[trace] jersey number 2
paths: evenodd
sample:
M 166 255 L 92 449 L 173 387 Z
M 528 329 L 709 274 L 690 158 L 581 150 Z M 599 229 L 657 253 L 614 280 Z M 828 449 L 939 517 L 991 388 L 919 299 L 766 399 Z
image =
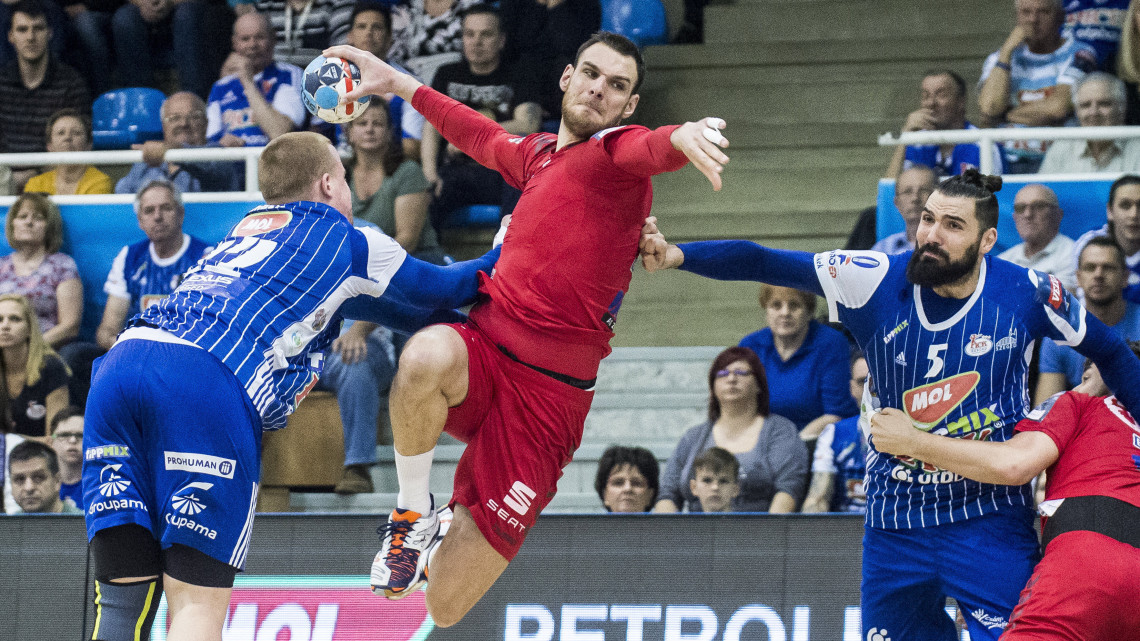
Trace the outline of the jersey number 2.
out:
M 236 276 L 239 268 L 247 268 L 263 260 L 270 255 L 277 246 L 275 241 L 248 236 L 240 239 L 228 240 L 220 244 L 210 256 L 217 256 L 217 263 L 206 268 L 210 271 Z

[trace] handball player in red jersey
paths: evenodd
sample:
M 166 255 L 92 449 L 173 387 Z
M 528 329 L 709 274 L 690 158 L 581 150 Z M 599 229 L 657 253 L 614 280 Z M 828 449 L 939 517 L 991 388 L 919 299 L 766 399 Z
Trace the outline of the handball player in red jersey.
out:
M 871 416 L 871 437 L 879 451 L 912 456 L 942 468 L 982 482 L 1009 485 L 1025 484 L 1047 468 L 1046 499 L 1038 506 L 1044 521 L 1042 543 L 1044 554 L 1023 591 L 1000 641 L 1119 641 L 1140 639 L 1140 590 L 1136 590 L 1136 577 L 1140 575 L 1140 426 L 1104 383 L 1095 364 L 1087 365 L 1081 384 L 1073 390 L 1050 398 L 1016 425 L 1016 435 L 1005 443 L 947 438 L 915 429 L 903 413 L 894 409 Z M 1140 357 L 1140 342 L 1131 342 L 1132 351 Z
M 557 481 L 579 445 L 600 361 L 609 353 L 615 318 L 631 278 L 644 225 L 651 231 L 652 176 L 693 163 L 719 191 L 727 141 L 719 133 L 725 122 L 714 118 L 651 130 L 638 126 L 619 126 L 636 109 L 645 69 L 637 46 L 622 36 L 600 31 L 583 44 L 559 81 L 564 94 L 559 134 L 512 135 L 476 112 L 398 72 L 370 54 L 345 46 L 330 47 L 324 55 L 346 58 L 361 67 L 362 84 L 343 99 L 392 92 L 404 98 L 451 143 L 523 191 L 507 230 L 494 276 L 481 279 L 481 298 L 464 324 L 430 326 L 411 338 L 402 353 L 390 401 L 400 491 L 395 509 L 383 529 L 383 546 L 372 567 L 372 590 L 399 599 L 428 581 L 427 608 L 436 624 L 447 627 L 459 621 L 497 579 L 518 550 L 538 514 L 555 494 Z M 455 513 L 446 537 L 439 536 L 440 510 L 429 493 L 429 476 L 435 444 L 444 430 L 468 444 L 457 469 L 452 504 Z

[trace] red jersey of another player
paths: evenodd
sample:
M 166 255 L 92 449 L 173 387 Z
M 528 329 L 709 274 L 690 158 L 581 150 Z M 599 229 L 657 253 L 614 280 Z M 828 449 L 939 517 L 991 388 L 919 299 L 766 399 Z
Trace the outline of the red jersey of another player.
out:
M 485 166 L 499 171 L 508 183 L 522 190 L 492 278 L 482 278 L 480 290 L 488 297 L 471 312 L 471 318 L 494 341 L 526 363 L 581 379 L 594 379 L 600 362 L 610 351 L 609 342 L 623 296 L 628 289 L 639 248 L 640 231 L 653 203 L 651 176 L 683 167 L 689 160 L 669 142 L 675 125 L 652 130 L 637 126 L 616 127 L 596 133 L 588 139 L 556 151 L 557 136 L 544 133 L 516 137 L 464 105 L 423 86 L 413 96 L 412 106 L 436 126 L 444 137 Z
M 1041 431 L 1051 438 L 1060 452 L 1059 458 L 1047 471 L 1046 501 L 1079 496 L 1109 496 L 1140 507 L 1140 427 L 1115 396 L 1093 397 L 1077 392 L 1066 392 L 1037 409 L 1015 427 L 1016 431 Z

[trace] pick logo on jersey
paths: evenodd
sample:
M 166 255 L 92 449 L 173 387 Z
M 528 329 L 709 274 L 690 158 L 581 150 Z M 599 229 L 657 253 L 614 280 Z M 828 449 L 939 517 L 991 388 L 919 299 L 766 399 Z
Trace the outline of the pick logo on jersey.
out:
M 993 345 L 992 336 L 984 334 L 971 334 L 969 342 L 965 346 L 964 350 L 967 355 L 974 357 L 979 357 L 987 353 L 992 349 Z
M 942 420 L 972 392 L 980 380 L 980 373 L 973 371 L 961 373 L 951 377 L 908 390 L 903 395 L 904 410 L 913 423 L 927 431 Z
M 248 214 L 234 229 L 231 235 L 241 237 L 265 233 L 283 228 L 292 220 L 292 213 L 287 211 L 275 210 L 273 211 Z

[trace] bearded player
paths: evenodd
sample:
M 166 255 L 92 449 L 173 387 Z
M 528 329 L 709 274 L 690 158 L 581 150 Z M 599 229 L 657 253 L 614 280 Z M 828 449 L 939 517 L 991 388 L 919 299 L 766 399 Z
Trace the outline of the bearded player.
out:
M 440 627 L 455 624 L 482 597 L 516 554 L 539 513 L 555 494 L 557 479 L 579 445 L 600 361 L 609 353 L 613 326 L 639 252 L 639 239 L 651 205 L 653 175 L 679 169 L 691 160 L 719 190 L 727 143 L 717 130 L 724 122 L 714 118 L 656 129 L 618 125 L 635 111 L 644 68 L 638 48 L 623 36 L 599 31 L 584 44 L 559 81 L 565 93 L 559 134 L 510 135 L 486 118 L 361 51 L 339 45 L 324 54 L 349 59 L 361 67 L 362 85 L 342 99 L 393 92 L 409 101 L 449 141 L 523 191 L 505 236 L 503 252 L 492 277 L 481 279 L 481 301 L 472 309 L 469 323 L 428 327 L 413 337 L 402 352 L 390 403 L 400 492 L 372 570 L 373 591 L 398 599 L 417 589 L 430 574 L 426 598 L 429 613 Z M 468 444 L 456 470 L 452 525 L 436 547 L 440 516 L 428 489 L 435 444 L 444 430 Z

